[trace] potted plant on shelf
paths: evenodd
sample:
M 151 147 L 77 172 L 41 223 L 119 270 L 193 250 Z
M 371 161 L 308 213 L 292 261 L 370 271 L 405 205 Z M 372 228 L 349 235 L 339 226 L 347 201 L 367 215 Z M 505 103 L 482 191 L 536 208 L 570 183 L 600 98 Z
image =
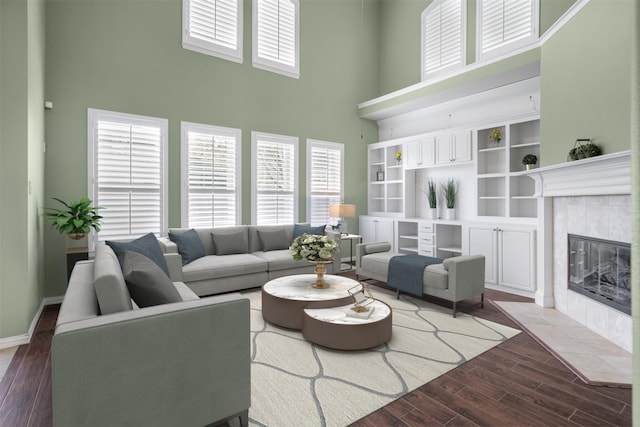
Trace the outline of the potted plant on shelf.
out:
M 65 206 L 65 209 L 51 208 L 43 208 L 47 211 L 42 214 L 48 218 L 45 222 L 51 224 L 51 227 L 56 229 L 61 233 L 66 233 L 71 239 L 78 240 L 83 238 L 93 229 L 100 232 L 100 224 L 103 217 L 98 215 L 97 211 L 104 208 L 91 206 L 92 201 L 88 198 L 84 197 L 78 201 L 73 200 L 69 203 L 57 198 L 52 198 Z
M 400 150 L 399 149 L 396 153 L 396 163 L 397 165 L 401 165 L 402 163 L 402 151 Z
M 537 156 L 533 154 L 527 154 L 523 157 L 522 162 L 525 166 L 526 170 L 529 170 L 533 168 L 533 167 L 537 162 Z
M 437 219 L 437 199 L 436 184 L 433 180 L 429 179 L 427 182 L 426 190 L 422 190 L 426 194 L 429 206 L 429 215 L 430 219 Z
M 450 220 L 455 219 L 455 206 L 457 191 L 458 191 L 456 183 L 454 179 L 450 178 L 446 183 L 443 188 L 443 195 L 445 199 L 446 208 L 445 213 L 445 219 Z
M 488 139 L 493 143 L 494 147 L 498 147 L 502 138 L 502 133 L 500 129 L 494 128 L 488 135 Z

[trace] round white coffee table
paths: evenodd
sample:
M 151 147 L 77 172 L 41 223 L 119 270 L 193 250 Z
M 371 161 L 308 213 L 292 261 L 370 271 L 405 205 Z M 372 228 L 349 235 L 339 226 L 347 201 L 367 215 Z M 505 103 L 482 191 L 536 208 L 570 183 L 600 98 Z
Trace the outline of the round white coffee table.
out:
M 334 349 L 345 350 L 362 350 L 376 347 L 386 342 L 391 338 L 392 330 L 392 310 L 386 303 L 376 300 L 367 306 L 371 312 L 368 317 L 351 317 L 353 304 L 338 307 L 319 309 L 303 309 L 302 330 L 305 339 L 322 346 Z
M 352 299 L 347 290 L 358 285 L 358 281 L 343 276 L 325 275 L 325 281 L 329 284 L 329 288 L 323 289 L 312 288 L 311 284 L 316 281 L 316 274 L 303 274 L 282 277 L 271 280 L 262 286 L 262 314 L 264 319 L 279 326 L 292 329 L 301 330 L 303 309 L 308 308 L 329 308 L 352 303 Z

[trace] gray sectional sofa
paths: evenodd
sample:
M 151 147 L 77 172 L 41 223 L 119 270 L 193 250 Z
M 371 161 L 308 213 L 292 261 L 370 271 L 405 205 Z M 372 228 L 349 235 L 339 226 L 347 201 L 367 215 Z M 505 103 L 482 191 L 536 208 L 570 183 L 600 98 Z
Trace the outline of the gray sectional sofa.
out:
M 52 392 L 54 425 L 63 427 L 147 425 L 160 426 L 205 425 L 240 416 L 241 425 L 247 425 L 250 402 L 250 343 L 249 300 L 236 293 L 201 299 L 183 283 L 175 279 L 182 275 L 180 254 L 164 254 L 171 280 L 163 273 L 166 286 L 173 287 L 175 302 L 139 308 L 133 303 L 119 262 L 113 250 L 105 244 L 98 244 L 94 260 L 76 263 L 59 313 L 52 344 Z M 132 270 L 125 268 L 128 279 Z
M 182 266 L 182 275 L 180 280 L 199 296 L 203 296 L 258 287 L 275 278 L 288 275 L 313 273 L 316 265 L 304 260 L 293 260 L 288 248 L 294 237 L 294 231 L 303 231 L 309 228 L 308 224 L 289 224 L 262 226 L 250 225 L 210 228 L 200 228 L 195 230 L 205 251 L 205 255 Z M 333 274 L 340 271 L 340 233 L 326 231 L 328 235 L 339 244 L 332 264 L 327 264 L 327 274 Z M 166 254 L 179 254 L 178 245 L 167 237 L 158 240 Z M 181 234 L 190 230 L 185 228 L 175 228 L 168 231 L 172 233 Z

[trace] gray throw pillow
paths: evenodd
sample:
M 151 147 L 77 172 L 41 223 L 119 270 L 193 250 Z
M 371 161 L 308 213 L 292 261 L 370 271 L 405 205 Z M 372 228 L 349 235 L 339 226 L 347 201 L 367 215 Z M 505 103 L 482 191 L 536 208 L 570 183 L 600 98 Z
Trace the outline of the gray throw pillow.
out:
M 285 229 L 280 229 L 276 230 L 257 230 L 258 235 L 264 252 L 269 251 L 275 250 L 288 249 L 292 241 L 289 240 Z
M 169 278 L 169 270 L 160 245 L 153 233 L 149 233 L 130 242 L 105 241 L 112 248 L 117 257 L 120 264 L 124 271 L 123 263 L 125 254 L 127 251 L 131 251 L 139 253 L 145 256 L 157 264 L 165 273 Z
M 224 255 L 235 254 L 248 253 L 248 235 L 246 230 L 240 230 L 235 232 L 222 233 L 218 232 L 211 233 L 215 249 L 217 255 Z
M 157 265 L 153 261 L 141 254 L 131 251 L 126 251 L 124 258 L 123 271 L 124 278 L 131 297 L 138 307 L 145 307 L 169 303 L 183 301 L 179 293 L 171 281 Z
M 183 266 L 206 255 L 205 250 L 198 234 L 194 229 L 191 229 L 181 233 L 169 232 L 169 239 L 176 243 L 179 252 L 182 258 L 182 264 Z
M 293 237 L 294 239 L 299 236 L 303 234 L 318 235 L 324 235 L 325 231 L 326 225 L 318 226 L 314 227 L 307 225 L 298 224 L 294 224 L 294 230 Z

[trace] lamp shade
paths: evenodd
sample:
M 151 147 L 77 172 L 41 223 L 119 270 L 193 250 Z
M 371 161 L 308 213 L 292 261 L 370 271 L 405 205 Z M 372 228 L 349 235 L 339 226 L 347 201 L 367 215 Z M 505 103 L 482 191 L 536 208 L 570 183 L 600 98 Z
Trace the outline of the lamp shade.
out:
M 338 217 L 342 218 L 351 217 L 356 217 L 356 208 L 354 204 L 347 204 L 341 203 L 343 204 L 329 205 L 329 217 Z

